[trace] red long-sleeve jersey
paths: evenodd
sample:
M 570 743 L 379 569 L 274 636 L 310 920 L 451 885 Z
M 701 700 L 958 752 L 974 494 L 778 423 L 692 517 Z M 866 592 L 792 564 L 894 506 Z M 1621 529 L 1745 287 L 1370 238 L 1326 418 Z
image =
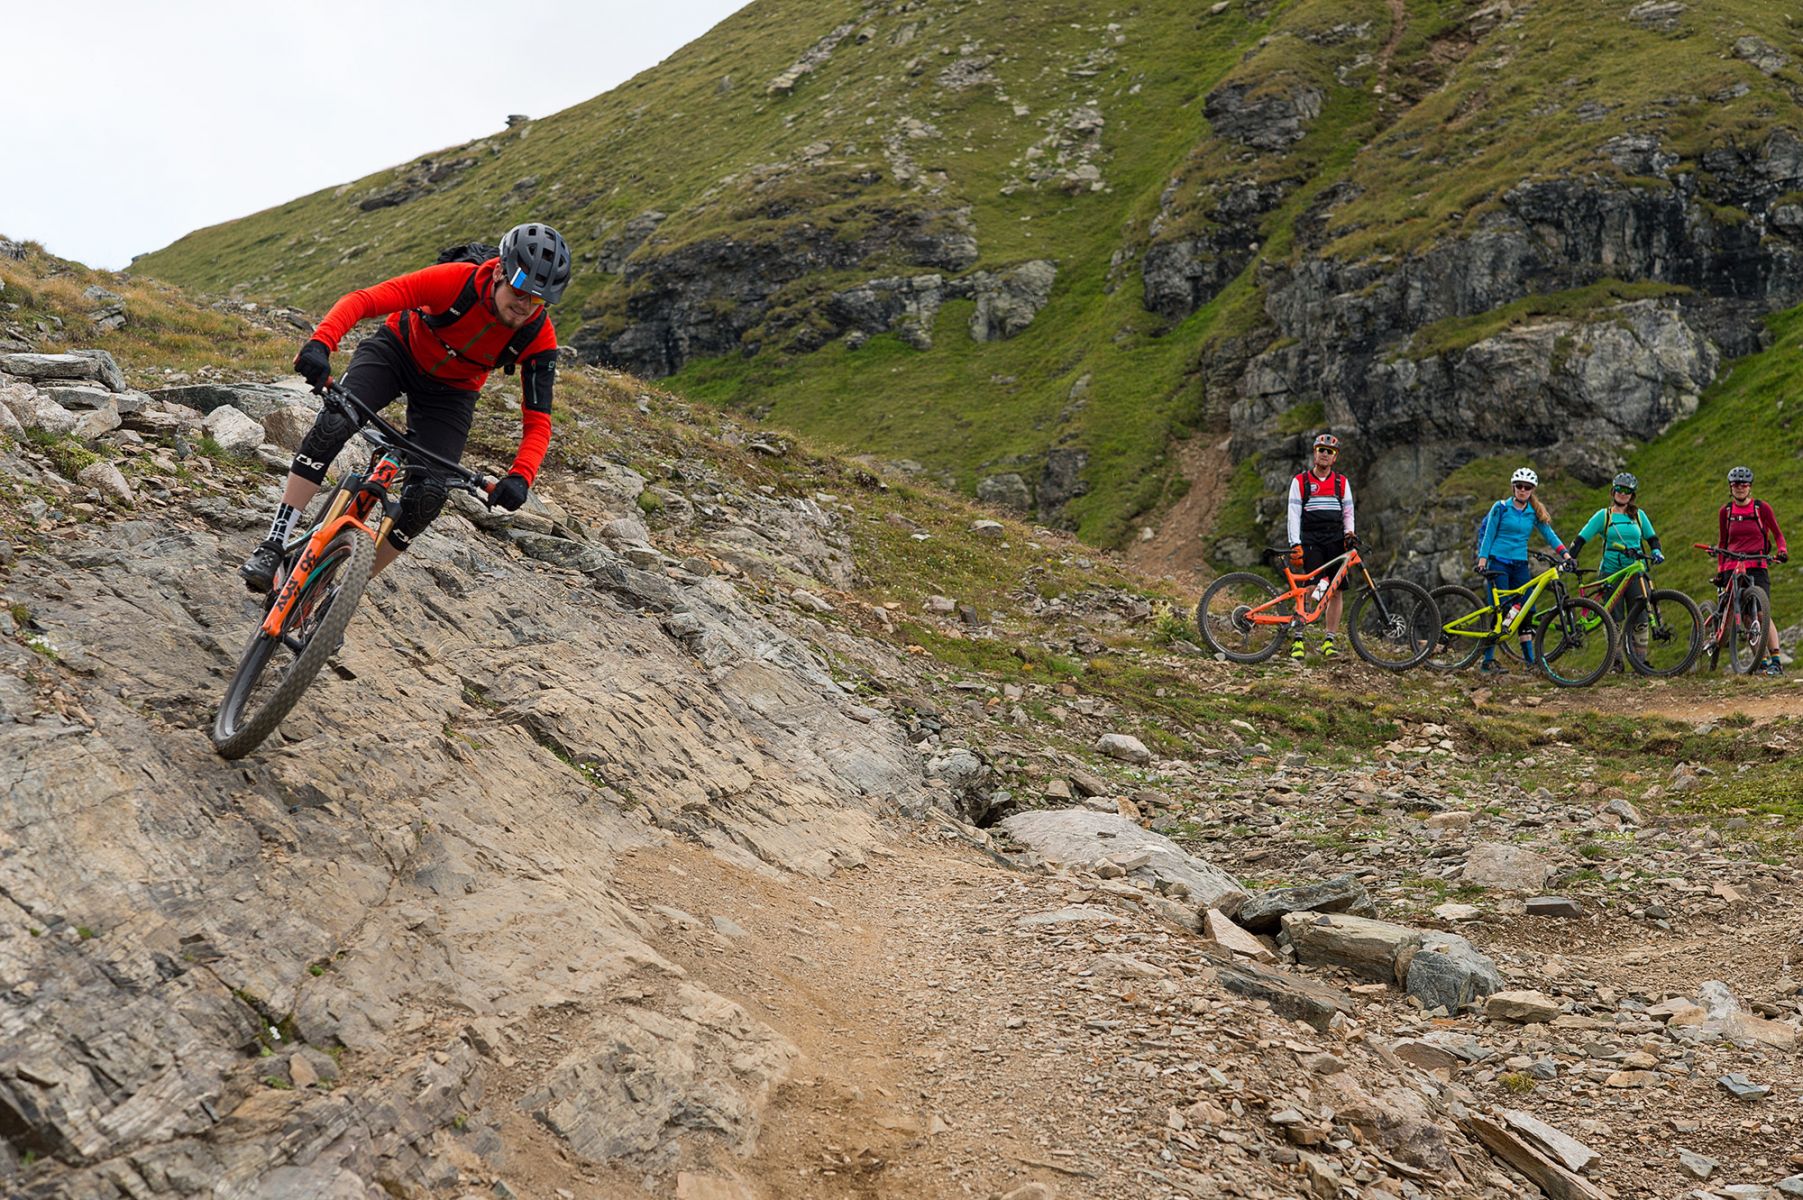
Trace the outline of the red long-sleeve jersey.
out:
M 334 304 L 312 335 L 334 351 L 350 328 L 370 317 L 387 315 L 386 325 L 405 346 L 422 372 L 452 388 L 478 392 L 516 331 L 502 322 L 493 304 L 493 259 L 473 267 L 467 263 L 439 264 L 351 292 Z M 533 483 L 549 444 L 551 395 L 557 340 L 552 322 L 547 318 L 518 358 L 522 388 L 522 437 L 511 471 Z M 446 312 L 458 298 L 474 271 L 479 299 L 461 318 L 437 330 L 428 327 L 421 317 Z
M 1750 499 L 1746 505 L 1729 503 L 1722 506 L 1718 513 L 1719 547 L 1742 554 L 1774 554 L 1787 553 L 1786 544 L 1771 507 L 1762 500 Z M 1725 569 L 1731 560 L 1721 559 L 1717 565 Z

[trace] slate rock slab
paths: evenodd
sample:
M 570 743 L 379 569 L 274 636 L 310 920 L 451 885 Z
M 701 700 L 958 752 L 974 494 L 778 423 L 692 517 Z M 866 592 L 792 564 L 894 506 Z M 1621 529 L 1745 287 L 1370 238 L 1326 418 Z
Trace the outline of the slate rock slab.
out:
M 1127 873 L 1134 878 L 1185 886 L 1193 902 L 1232 915 L 1245 900 L 1247 892 L 1234 877 L 1209 862 L 1190 855 L 1164 836 L 1146 830 L 1116 813 L 1099 813 L 1081 809 L 1027 811 L 1004 819 L 999 826 L 1009 835 L 1054 863 L 1087 864 L 1124 853 L 1149 855 L 1145 863 Z
M 1376 905 L 1363 885 L 1353 875 L 1347 874 L 1326 881 L 1270 890 L 1250 897 L 1235 916 L 1239 924 L 1254 933 L 1275 933 L 1280 927 L 1282 917 L 1293 912 L 1342 913 L 1371 918 L 1377 915 Z

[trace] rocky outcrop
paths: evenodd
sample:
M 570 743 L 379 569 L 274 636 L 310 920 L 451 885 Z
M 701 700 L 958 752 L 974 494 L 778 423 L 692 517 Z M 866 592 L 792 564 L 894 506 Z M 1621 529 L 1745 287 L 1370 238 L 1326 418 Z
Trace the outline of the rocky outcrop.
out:
M 1618 470 L 1622 445 L 1647 440 L 1693 409 L 1724 359 L 1760 348 L 1762 314 L 1803 300 L 1803 247 L 1777 201 L 1803 182 L 1803 141 L 1778 130 L 1753 149 L 1721 148 L 1704 155 L 1709 191 L 1694 176 L 1674 176 L 1669 187 L 1628 187 L 1600 178 L 1536 181 L 1512 189 L 1474 232 L 1407 257 L 1350 262 L 1314 255 L 1269 271 L 1265 309 L 1281 341 L 1246 364 L 1232 411 L 1235 456 L 1263 455 L 1273 496 L 1296 457 L 1278 418 L 1300 405 L 1321 405 L 1326 424 L 1357 439 L 1361 513 L 1377 517 L 1378 544 L 1403 547 L 1418 577 L 1453 570 L 1469 539 L 1468 498 L 1436 498 L 1437 483 L 1460 464 L 1505 446 L 1593 485 Z M 1574 317 L 1497 319 L 1497 332 L 1440 350 L 1434 330 L 1543 294 L 1590 287 L 1610 279 L 1671 285 L 1669 298 L 1610 304 L 1605 295 Z M 1628 170 L 1664 174 L 1675 162 L 1651 137 L 1615 137 L 1602 148 Z
M 847 239 L 835 225 L 799 221 L 772 229 L 764 237 L 708 236 L 665 250 L 649 242 L 624 265 L 630 293 L 625 308 L 626 328 L 614 334 L 592 325 L 577 332 L 573 342 L 585 355 L 652 379 L 670 375 L 690 359 L 759 350 L 763 339 L 751 334 L 771 316 L 776 295 L 784 286 L 812 274 L 896 261 L 958 272 L 972 265 L 978 253 L 966 210 L 939 211 L 899 204 L 876 206 L 860 213 L 862 234 Z M 778 336 L 803 323 L 800 314 L 783 313 L 765 333 Z M 795 349 L 814 349 L 832 335 L 813 329 Z M 872 302 L 885 311 L 900 312 L 907 304 L 883 300 Z
M 795 1048 L 736 1004 L 695 985 L 646 943 L 647 925 L 609 881 L 620 856 L 666 836 L 696 840 L 751 868 L 823 875 L 860 860 L 882 814 L 921 792 L 919 760 L 893 720 L 851 702 L 812 649 L 767 621 L 724 581 L 642 571 L 578 532 L 582 523 L 542 507 L 502 519 L 479 508 L 442 519 L 392 572 L 394 602 L 367 597 L 345 646 L 282 734 L 244 764 L 217 760 L 204 735 L 219 688 L 257 614 L 231 573 L 264 506 L 261 500 L 200 523 L 155 516 L 93 526 L 13 564 L 7 621 L 27 611 L 41 649 L 0 641 L 0 980 L 0 1170 L 21 1197 L 114 1196 L 117 1180 L 160 1195 L 354 1195 L 449 1186 L 461 1171 L 499 1162 L 514 1114 L 539 1122 L 578 1160 L 664 1164 L 685 1137 L 748 1148 L 770 1091 L 786 1076 Z M 357 679 L 385 679 L 378 707 Z M 0 455 L 9 476 L 27 479 L 28 464 Z
M 1308 124 L 1321 114 L 1324 95 L 1318 88 L 1296 81 L 1288 81 L 1287 86 L 1238 82 L 1217 89 L 1205 99 L 1205 113 L 1214 134 L 1257 150 L 1281 150 L 1304 137 Z
M 1033 260 L 999 271 L 980 271 L 959 279 L 936 275 L 877 278 L 830 295 L 823 312 L 832 336 L 844 331 L 859 340 L 892 331 L 917 349 L 931 349 L 937 312 L 948 299 L 975 299 L 975 308 L 968 327 L 972 340 L 986 343 L 1013 337 L 1026 328 L 1048 302 L 1058 269 L 1050 260 Z

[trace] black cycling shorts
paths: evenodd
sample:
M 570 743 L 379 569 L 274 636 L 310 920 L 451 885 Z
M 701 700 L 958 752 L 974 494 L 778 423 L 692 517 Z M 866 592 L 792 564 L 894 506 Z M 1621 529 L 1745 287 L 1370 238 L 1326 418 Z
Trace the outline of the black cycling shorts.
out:
M 1323 543 L 1302 542 L 1304 565 L 1303 573 L 1312 572 L 1338 557 L 1345 552 L 1344 539 Z

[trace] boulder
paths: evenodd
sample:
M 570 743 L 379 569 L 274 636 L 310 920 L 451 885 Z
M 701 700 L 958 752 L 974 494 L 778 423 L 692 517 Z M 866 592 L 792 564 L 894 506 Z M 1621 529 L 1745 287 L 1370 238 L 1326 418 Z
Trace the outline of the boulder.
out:
M 1521 1023 L 1547 1023 L 1559 1015 L 1560 1007 L 1557 1001 L 1540 992 L 1532 990 L 1497 991 L 1488 997 L 1484 1006 L 1485 1015 L 1492 1020 L 1503 1020 Z
M 1082 865 L 1126 853 L 1130 855 L 1147 854 L 1146 862 L 1127 871 L 1129 877 L 1153 884 L 1182 885 L 1196 904 L 1232 914 L 1246 898 L 1245 890 L 1233 876 L 1208 862 L 1188 854 L 1167 838 L 1144 829 L 1116 813 L 1099 813 L 1081 809 L 1027 811 L 1004 818 L 999 828 L 1052 863 Z
M 252 419 L 260 422 L 278 410 L 299 404 L 318 410 L 318 401 L 311 401 L 311 392 L 296 388 L 247 383 L 197 384 L 156 389 L 150 394 L 155 398 L 208 414 L 223 406 L 231 406 Z
M 1031 488 L 1020 473 L 1008 472 L 985 477 L 977 484 L 976 495 L 980 503 L 1018 513 L 1025 513 L 1031 510 L 1033 501 Z
M 1428 930 L 1421 935 L 1419 944 L 1399 959 L 1398 970 L 1405 991 L 1420 1001 L 1425 1010 L 1443 1008 L 1449 1013 L 1455 1013 L 1480 998 L 1501 990 L 1504 982 L 1493 961 L 1479 951 L 1464 937 Z
M 1509 891 L 1536 892 L 1544 886 L 1554 869 L 1551 861 L 1523 847 L 1506 843 L 1480 843 L 1471 850 L 1460 876 L 1467 882 L 1483 887 Z
M 1225 950 L 1257 962 L 1273 962 L 1276 956 L 1262 941 L 1247 932 L 1224 914 L 1211 908 L 1204 913 L 1202 931 Z
M 262 422 L 267 439 L 272 443 L 288 451 L 296 451 L 317 417 L 317 410 L 304 405 L 290 405 L 275 410 L 265 417 Z
M 227 405 L 208 412 L 202 422 L 203 429 L 226 453 L 246 457 L 251 456 L 266 439 L 262 425 L 234 407 Z
M 1320 1031 L 1327 1031 L 1336 1015 L 1350 1017 L 1352 1013 L 1351 997 L 1343 991 L 1307 978 L 1244 961 L 1228 962 L 1223 960 L 1216 963 L 1219 982 L 1225 990 L 1245 998 L 1267 1003 L 1278 1016 L 1303 1022 Z
M 1295 950 L 1298 962 L 1306 964 L 1340 966 L 1371 979 L 1393 984 L 1397 981 L 1397 960 L 1404 947 L 1418 945 L 1420 933 L 1406 926 L 1345 914 L 1329 914 L 1303 911 L 1290 913 L 1281 918 L 1283 936 Z
M 1108 733 L 1098 738 L 1093 747 L 1097 752 L 1107 756 L 1138 765 L 1143 765 L 1151 761 L 1152 755 L 1140 740 L 1130 735 L 1118 733 Z
M 1255 933 L 1275 933 L 1279 929 L 1282 917 L 1291 912 L 1346 913 L 1363 917 L 1376 917 L 1376 905 L 1363 885 L 1353 875 L 1345 874 L 1326 881 L 1270 890 L 1250 897 L 1235 916 L 1239 924 Z
M 58 436 L 73 433 L 78 417 L 28 385 L 13 384 L 0 389 L 0 404 L 4 404 L 25 430 L 36 430 Z M 36 356 L 41 357 L 62 357 L 58 356 Z
M 126 390 L 126 381 L 115 360 L 105 351 L 86 350 L 63 354 L 15 353 L 0 355 L 0 371 L 35 382 L 46 380 L 92 380 L 116 392 Z

